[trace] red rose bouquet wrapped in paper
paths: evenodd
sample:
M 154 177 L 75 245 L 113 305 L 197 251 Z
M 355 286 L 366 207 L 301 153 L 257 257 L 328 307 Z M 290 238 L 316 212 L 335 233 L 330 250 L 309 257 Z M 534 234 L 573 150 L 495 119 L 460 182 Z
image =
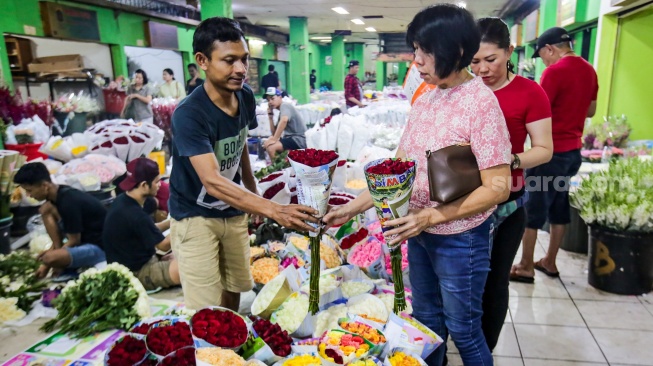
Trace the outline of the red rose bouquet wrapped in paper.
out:
M 214 346 L 233 349 L 238 349 L 246 342 L 248 335 L 248 329 L 244 319 L 239 315 L 227 309 L 217 308 L 207 308 L 199 311 L 191 318 L 191 325 L 193 335 L 209 344 L 203 346 Z
M 160 359 L 173 352 L 188 346 L 193 346 L 194 343 L 191 334 L 189 324 L 183 321 L 177 321 L 173 325 L 171 321 L 164 321 L 154 325 L 147 334 L 146 340 L 147 348 Z
M 331 151 L 309 149 L 290 151 L 288 155 L 289 160 L 296 173 L 297 181 L 297 194 L 299 203 L 316 209 L 320 218 L 326 214 L 333 176 L 338 160 L 338 153 Z M 309 310 L 313 315 L 319 311 L 320 241 L 321 233 L 310 232 L 310 238 L 311 262 L 310 285 Z
M 260 360 L 268 364 L 274 363 L 291 354 L 291 347 L 293 340 L 288 333 L 277 324 L 264 319 L 250 318 L 253 322 L 253 328 L 252 335 L 244 346 L 242 354 L 244 358 L 248 360 L 255 359 Z
M 416 161 L 397 159 L 382 159 L 368 163 L 364 170 L 367 183 L 379 218 L 382 224 L 387 221 L 407 215 L 416 173 Z M 406 308 L 402 269 L 402 253 L 399 245 L 390 248 L 393 281 L 395 288 L 395 301 L 394 312 L 398 313 Z M 383 231 L 390 229 L 382 226 Z
M 110 366 L 130 366 L 138 364 L 147 356 L 147 349 L 144 341 L 128 335 L 118 339 L 114 344 L 105 357 L 105 365 Z

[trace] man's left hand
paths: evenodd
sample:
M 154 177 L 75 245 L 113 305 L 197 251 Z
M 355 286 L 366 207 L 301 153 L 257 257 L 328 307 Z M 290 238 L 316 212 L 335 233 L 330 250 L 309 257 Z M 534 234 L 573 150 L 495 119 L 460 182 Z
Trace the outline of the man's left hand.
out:
M 385 238 L 392 238 L 388 245 L 392 246 L 396 245 L 408 239 L 416 236 L 432 225 L 430 222 L 430 215 L 428 209 L 410 209 L 408 215 L 403 217 L 385 222 L 384 226 L 392 228 L 393 229 L 384 233 Z
M 270 146 L 276 143 L 279 140 L 277 140 L 273 138 L 269 138 L 263 143 L 263 147 L 267 149 Z

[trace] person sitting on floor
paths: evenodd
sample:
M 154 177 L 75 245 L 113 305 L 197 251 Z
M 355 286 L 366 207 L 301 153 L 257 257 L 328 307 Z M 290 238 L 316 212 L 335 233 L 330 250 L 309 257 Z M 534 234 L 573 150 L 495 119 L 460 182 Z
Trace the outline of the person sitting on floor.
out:
M 272 160 L 276 154 L 284 151 L 302 149 L 306 148 L 306 139 L 305 134 L 306 130 L 306 126 L 300 115 L 292 104 L 283 102 L 282 92 L 278 89 L 274 88 L 267 88 L 266 95 L 268 102 L 268 113 L 271 131 L 274 135 L 266 140 L 263 145 Z M 280 111 L 278 124 L 274 126 L 273 115 L 274 108 Z
M 125 193 L 118 196 L 112 205 L 106 218 L 103 241 L 109 263 L 117 262 L 129 268 L 143 284 L 146 290 L 154 290 L 160 287 L 165 288 L 176 286 L 180 284 L 179 270 L 176 260 L 166 261 L 160 261 L 155 254 L 157 249 L 166 252 L 170 250 L 170 238 L 164 236 L 163 232 L 170 228 L 170 221 L 165 221 L 155 225 L 152 218 L 142 209 L 147 197 L 156 197 L 160 183 L 160 176 L 158 166 L 154 161 L 146 158 L 139 158 L 130 162 L 127 166 L 127 177 L 120 183 L 120 187 Z
M 52 182 L 49 171 L 43 163 L 37 162 L 24 165 L 15 175 L 14 182 L 22 187 L 30 196 L 39 201 L 47 200 L 39 210 L 43 220 L 46 230 L 52 241 L 52 248 L 39 254 L 39 260 L 43 263 L 36 273 L 37 277 L 42 278 L 46 276 L 52 267 L 56 273 L 68 269 L 75 270 L 81 268 L 106 265 L 105 253 L 102 249 L 102 231 L 106 214 L 106 209 L 99 200 L 87 193 L 65 185 L 58 185 Z

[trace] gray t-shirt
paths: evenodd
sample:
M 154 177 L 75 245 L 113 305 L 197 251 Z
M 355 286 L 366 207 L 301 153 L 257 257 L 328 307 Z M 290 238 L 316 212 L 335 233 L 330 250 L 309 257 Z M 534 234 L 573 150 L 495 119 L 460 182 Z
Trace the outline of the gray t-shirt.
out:
M 288 122 L 286 127 L 284 131 L 283 137 L 291 137 L 298 136 L 305 137 L 306 125 L 297 111 L 294 106 L 288 103 L 282 103 L 280 107 L 280 119 L 284 116 L 288 116 Z
M 133 118 L 136 122 L 151 118 L 153 117 L 153 113 L 151 107 L 148 103 L 145 103 L 138 99 L 132 99 L 131 104 L 128 108 L 126 115 L 126 118 Z M 153 92 L 151 86 L 148 84 L 143 86 L 140 90 L 136 90 L 135 86 L 129 86 L 128 94 L 133 94 L 135 93 L 145 97 L 148 96 L 152 96 Z

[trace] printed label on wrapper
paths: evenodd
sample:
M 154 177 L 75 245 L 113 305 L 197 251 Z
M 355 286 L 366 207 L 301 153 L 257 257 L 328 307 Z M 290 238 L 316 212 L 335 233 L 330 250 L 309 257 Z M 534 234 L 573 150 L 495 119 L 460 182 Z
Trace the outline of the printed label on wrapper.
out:
M 326 214 L 333 176 L 338 162 L 337 158 L 328 164 L 317 167 L 312 167 L 296 162 L 289 158 L 291 165 L 295 171 L 297 179 L 297 191 L 299 204 L 305 205 L 313 208 L 318 211 L 317 217 L 322 217 Z M 318 233 L 310 232 L 311 237 L 317 236 Z M 317 228 L 318 224 L 308 223 L 312 226 Z
M 402 217 L 408 214 L 409 207 L 409 203 L 412 193 L 416 172 L 416 164 L 401 174 L 377 174 L 369 173 L 368 168 L 382 163 L 388 159 L 381 159 L 370 162 L 364 167 L 365 175 L 369 190 L 373 200 L 375 209 L 382 225 L 387 221 Z M 381 227 L 384 232 L 391 229 L 384 226 Z

